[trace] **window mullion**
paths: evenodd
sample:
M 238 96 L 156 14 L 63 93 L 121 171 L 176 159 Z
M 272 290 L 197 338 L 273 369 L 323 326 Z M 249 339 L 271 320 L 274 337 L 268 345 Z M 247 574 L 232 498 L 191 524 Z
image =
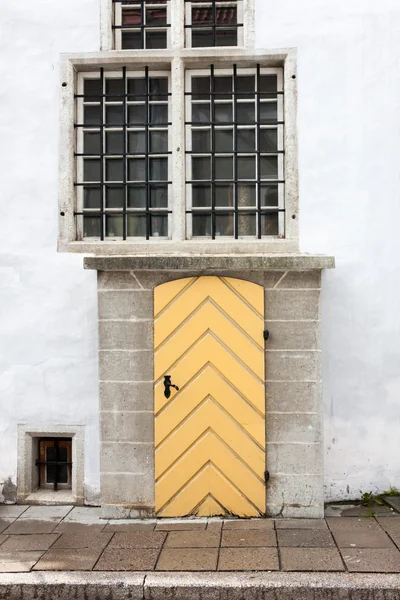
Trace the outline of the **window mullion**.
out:
M 184 78 L 185 76 L 183 59 L 176 58 L 172 60 L 171 69 L 171 104 L 172 112 L 171 119 L 172 123 L 171 128 L 172 171 L 173 175 L 172 180 L 172 204 L 171 208 L 172 212 L 172 231 L 169 236 L 175 241 L 183 241 L 185 238 L 185 211 L 186 209 L 185 196 L 185 98 L 184 94 L 185 84 Z

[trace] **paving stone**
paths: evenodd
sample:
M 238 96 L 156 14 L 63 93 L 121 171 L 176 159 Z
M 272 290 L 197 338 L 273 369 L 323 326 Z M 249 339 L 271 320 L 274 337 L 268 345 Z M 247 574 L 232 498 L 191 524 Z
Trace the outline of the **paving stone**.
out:
M 275 519 L 275 529 L 301 529 L 324 530 L 328 529 L 325 519 Z
M 31 570 L 31 569 L 44 553 L 39 551 L 26 552 L 3 552 L 0 548 L 0 573 L 15 572 L 26 572 Z
M 63 549 L 74 549 L 87 548 L 95 550 L 101 550 L 105 548 L 111 539 L 113 534 L 112 533 L 96 532 L 72 532 L 68 533 L 62 533 L 52 548 Z
M 208 522 L 206 531 L 210 532 L 214 532 L 214 533 L 223 531 L 222 530 L 223 522 L 221 521 L 210 521 L 212 522 Z
M 396 534 L 400 534 L 400 515 L 398 518 L 388 517 L 382 517 L 377 519 L 377 520 L 379 524 L 384 530 L 390 534 L 394 533 Z
M 164 548 L 181 548 L 218 547 L 220 542 L 221 537 L 220 532 L 204 531 L 194 531 L 178 532 L 169 532 Z
M 59 536 L 56 534 L 33 534 L 29 535 L 10 535 L 7 540 L 3 544 L 1 550 L 4 551 L 46 551 L 52 546 Z
M 341 552 L 347 568 L 351 572 L 362 572 L 381 573 L 400 572 L 400 552 L 396 549 L 390 549 L 345 549 Z
M 57 525 L 57 521 L 30 520 L 26 519 L 18 519 L 11 524 L 3 533 L 8 534 L 47 534 L 53 532 Z
M 376 520 L 373 518 L 327 518 L 326 521 L 330 530 L 333 532 L 340 530 L 346 530 L 344 531 L 355 530 L 371 530 L 380 531 L 381 529 L 378 524 Z
M 261 529 L 274 530 L 274 519 L 266 519 L 260 518 L 258 519 L 224 520 L 223 527 L 224 530 L 239 529 Z
M 394 533 L 390 534 L 390 536 L 397 547 L 399 550 L 400 548 L 400 532 L 398 533 Z
M 25 512 L 29 507 L 30 506 L 24 505 L 13 505 L 1 504 L 0 507 L 0 519 L 7 518 L 12 518 L 16 519 L 17 518 Z
M 375 515 L 378 516 L 385 516 L 394 512 L 391 507 L 371 503 L 368 507 L 366 506 L 357 506 L 349 508 L 344 507 L 340 515 L 342 517 L 370 517 Z
M 221 547 L 261 547 L 276 546 L 276 536 L 275 531 L 269 530 L 260 531 L 252 530 L 241 530 L 239 531 L 223 531 L 221 543 Z
M 94 569 L 96 571 L 142 571 L 153 570 L 155 566 L 160 550 L 155 548 L 151 549 L 132 549 L 128 553 L 126 549 L 106 548 Z
M 101 507 L 84 507 L 80 506 L 78 507 L 74 507 L 68 514 L 66 519 L 69 521 L 72 521 L 89 524 L 90 523 L 99 523 L 101 518 Z M 103 521 L 104 525 L 107 523 Z
M 344 567 L 338 550 L 329 548 L 280 548 L 280 553 L 282 570 L 287 571 L 343 571 Z
M 100 532 L 104 530 L 106 526 L 106 522 L 103 524 L 98 523 L 94 524 L 83 523 L 62 521 L 62 522 L 58 524 L 56 528 L 54 529 L 54 533 L 75 532 L 83 532 L 81 533 L 88 532 L 86 533 L 92 532 L 92 533 L 96 532 Z
M 211 571 L 216 570 L 218 557 L 218 548 L 193 548 L 177 549 L 167 548 L 162 550 L 156 568 L 157 571 Z
M 219 557 L 218 566 L 218 571 L 264 571 L 279 570 L 278 552 L 276 548 L 268 548 L 259 547 L 255 548 L 221 548 Z
M 9 536 L 5 535 L 0 535 L 0 546 L 7 540 Z
M 175 530 L 179 531 L 190 530 L 205 530 L 207 525 L 207 521 L 198 521 L 200 522 L 192 521 L 186 521 L 184 522 L 165 522 L 167 523 L 159 522 L 157 523 L 155 529 L 157 531 L 171 531 Z
M 61 520 L 73 510 L 73 506 L 60 506 L 31 506 L 19 517 L 20 519 L 43 520 Z
M 142 531 L 153 531 L 155 527 L 155 523 L 140 523 L 134 522 L 136 523 L 109 523 L 105 526 L 104 531 L 107 532 L 121 532 Z
M 54 549 L 52 548 L 47 551 L 34 567 L 34 570 L 45 571 L 85 571 L 92 570 L 98 559 L 101 553 L 101 550 L 97 550 L 82 548 L 78 551 L 75 549 Z
M 135 532 L 129 532 L 115 533 L 113 538 L 109 544 L 109 548 L 122 548 L 126 549 L 139 548 L 161 548 L 167 535 L 165 532 L 145 532 L 137 531 Z
M 385 532 L 381 530 L 377 531 L 373 529 L 362 530 L 356 529 L 351 530 L 338 530 L 333 533 L 337 545 L 341 548 L 349 548 L 353 547 L 364 548 L 394 548 L 393 543 Z
M 299 530 L 291 529 L 277 531 L 278 543 L 279 547 L 307 547 L 324 548 L 335 547 L 334 541 L 331 534 L 328 530 L 309 530 L 303 529 Z
M 0 533 L 1 533 L 6 529 L 13 523 L 15 519 L 11 518 L 7 519 L 0 519 Z
M 387 504 L 388 504 L 398 513 L 400 513 L 400 496 L 390 496 L 384 495 L 383 498 Z

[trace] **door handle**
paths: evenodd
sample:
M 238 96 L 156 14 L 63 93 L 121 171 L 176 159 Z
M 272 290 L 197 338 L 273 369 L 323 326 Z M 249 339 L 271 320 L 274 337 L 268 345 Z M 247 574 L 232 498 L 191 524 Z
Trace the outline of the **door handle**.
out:
M 171 392 L 170 389 L 172 386 L 175 390 L 179 391 L 179 387 L 172 383 L 171 382 L 171 376 L 169 375 L 165 375 L 164 378 L 164 385 L 165 389 L 164 391 L 164 395 L 167 399 L 171 396 Z

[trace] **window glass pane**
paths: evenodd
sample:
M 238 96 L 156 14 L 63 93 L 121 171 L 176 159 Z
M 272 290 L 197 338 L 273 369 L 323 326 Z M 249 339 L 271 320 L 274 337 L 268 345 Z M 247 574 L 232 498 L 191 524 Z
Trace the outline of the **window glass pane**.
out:
M 251 129 L 239 129 L 237 133 L 237 137 L 238 149 L 239 152 L 255 152 L 255 141 L 256 137 L 255 134 L 255 130 Z
M 123 9 L 122 12 L 122 25 L 139 26 L 141 25 L 142 21 L 142 12 L 140 8 L 138 9 Z
M 100 125 L 101 123 L 101 108 L 98 104 L 94 106 L 85 106 L 84 109 L 84 124 L 87 125 Z
M 262 103 L 260 106 L 260 123 L 266 123 L 271 122 L 273 123 L 277 121 L 277 102 L 272 102 L 270 103 Z
M 215 77 L 214 84 L 214 89 L 216 96 L 215 95 L 216 100 L 225 99 L 232 99 L 232 92 L 233 88 L 232 77 Z
M 146 9 L 146 25 L 153 25 L 162 26 L 167 24 L 167 12 L 166 8 L 160 8 L 152 8 Z
M 260 75 L 260 86 L 261 98 L 271 98 L 271 95 L 277 91 L 277 75 Z
M 146 206 L 146 190 L 145 186 L 128 186 L 128 207 L 131 208 L 144 209 Z
M 215 104 L 215 123 L 232 123 L 233 119 L 233 113 L 231 104 Z
M 142 104 L 128 105 L 128 125 L 142 125 L 146 123 L 146 109 L 145 105 Z
M 248 185 L 238 184 L 238 207 L 256 207 L 256 185 Z
M 115 79 L 107 78 L 105 84 L 106 82 L 106 101 L 121 101 L 121 97 L 123 96 L 124 92 L 123 79 Z
M 229 5 L 218 5 L 217 3 L 216 10 L 216 24 L 228 25 L 227 24 L 233 25 L 237 24 L 237 8 Z
M 150 124 L 154 125 L 155 124 L 168 124 L 168 105 L 150 105 Z
M 122 38 L 121 45 L 122 49 L 142 49 L 143 47 L 142 35 L 140 31 L 130 32 L 132 31 L 122 31 Z
M 233 184 L 229 185 L 216 185 L 215 190 L 215 207 L 232 207 L 234 203 L 234 188 Z
M 215 157 L 215 179 L 233 179 L 233 158 L 229 157 Z
M 261 157 L 260 161 L 261 179 L 278 179 L 278 158 L 275 156 Z
M 242 123 L 244 124 L 251 123 L 255 123 L 255 103 L 241 103 L 237 105 L 237 119 L 238 123 Z
M 84 177 L 84 181 L 89 182 L 101 181 L 101 161 L 96 159 L 84 159 L 84 171 L 83 175 Z
M 145 34 L 146 40 L 146 49 L 163 49 L 167 48 L 167 31 L 152 31 L 146 30 Z
M 238 169 L 238 179 L 255 179 L 256 175 L 256 161 L 255 157 L 238 157 L 237 161 Z
M 206 100 L 209 98 L 210 90 L 210 77 L 192 77 L 191 81 L 192 83 L 192 100 Z
M 150 143 L 149 152 L 155 152 L 159 153 L 164 152 L 168 152 L 168 131 L 150 131 L 149 138 Z
M 84 79 L 84 100 L 90 102 L 96 102 L 101 101 L 102 90 L 101 85 L 101 79 Z
M 167 216 L 159 215 L 155 215 L 150 217 L 150 235 L 154 237 L 162 236 L 166 237 L 168 234 L 168 223 Z
M 227 46 L 237 46 L 238 44 L 237 33 L 237 29 L 233 29 L 219 28 L 216 32 L 216 47 Z
M 233 152 L 233 134 L 232 130 L 215 130 L 215 150 L 218 152 Z
M 146 135 L 144 131 L 137 131 L 133 132 L 128 132 L 128 153 L 144 153 L 146 146 Z
M 196 29 L 192 28 L 192 48 L 203 47 L 211 47 L 214 45 L 213 40 L 213 36 L 212 29 Z
M 124 150 L 123 143 L 124 139 L 123 138 L 123 132 L 122 131 L 118 132 L 106 132 L 106 152 L 107 154 L 111 153 L 116 154 L 122 154 Z
M 192 219 L 192 228 L 193 236 L 210 237 L 211 235 L 211 216 L 203 215 L 197 215 L 193 214 Z
M 127 220 L 127 233 L 128 237 L 146 237 L 146 216 L 133 215 L 135 216 L 128 215 Z
M 149 82 L 149 86 L 150 100 L 155 101 L 168 101 L 168 78 L 151 78 Z
M 114 216 L 106 215 L 106 237 L 123 237 L 123 219 L 122 215 L 118 215 Z
M 234 222 L 233 215 L 216 215 L 215 220 L 215 232 L 216 236 L 232 236 L 234 233 Z
M 199 185 L 195 184 L 192 188 L 192 207 L 211 207 L 211 186 Z
M 211 136 L 209 130 L 198 130 L 197 132 L 195 129 L 192 133 L 192 151 L 198 153 L 207 152 L 211 152 Z
M 100 237 L 100 217 L 84 217 L 83 222 L 84 220 L 84 237 Z
M 208 7 L 201 7 L 201 8 L 193 6 L 192 9 L 192 25 L 201 24 L 201 25 L 208 24 L 213 24 L 213 9 Z
M 89 187 L 84 187 L 84 200 L 83 202 L 84 208 L 91 209 L 100 209 L 101 205 L 101 188 Z
M 145 174 L 145 159 L 128 159 L 128 179 L 131 181 L 145 181 L 146 177 Z
M 279 205 L 278 185 L 261 185 L 260 196 L 261 206 L 274 207 Z
M 254 98 L 255 94 L 255 76 L 237 76 L 237 86 L 238 98 L 241 99 L 250 98 Z
M 270 214 L 266 215 L 261 215 L 261 231 L 262 235 L 278 235 L 279 231 L 278 214 Z
M 145 99 L 146 90 L 146 86 L 145 79 L 141 78 L 129 78 L 127 82 L 128 86 L 128 95 L 132 97 L 128 98 L 133 101 L 140 101 Z
M 106 198 L 106 208 L 118 208 L 122 209 L 124 204 L 124 190 L 123 186 L 106 186 L 105 196 Z
M 207 104 L 192 104 L 192 122 L 197 123 L 210 123 L 210 106 Z
M 123 159 L 106 159 L 106 181 L 123 181 Z
M 168 180 L 168 158 L 151 158 L 149 162 L 150 164 L 150 180 Z
M 192 180 L 209 180 L 211 177 L 211 159 L 207 157 L 192 157 Z
M 151 186 L 150 191 L 150 204 L 152 208 L 168 208 L 168 189 L 167 185 L 163 186 Z
M 277 129 L 260 129 L 260 152 L 272 152 L 277 151 Z
M 119 126 L 124 124 L 124 107 L 121 105 L 107 105 L 105 109 L 106 113 L 106 125 L 111 126 Z
M 101 137 L 100 133 L 94 132 L 84 132 L 84 153 L 91 154 L 101 154 Z
M 238 216 L 238 236 L 256 236 L 256 215 L 240 214 Z

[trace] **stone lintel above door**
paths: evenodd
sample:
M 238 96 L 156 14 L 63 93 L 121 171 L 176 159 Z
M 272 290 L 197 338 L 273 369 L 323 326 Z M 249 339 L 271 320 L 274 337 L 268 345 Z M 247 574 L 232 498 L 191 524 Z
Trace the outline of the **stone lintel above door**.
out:
M 154 319 L 154 287 L 176 279 L 206 275 L 238 278 L 263 285 L 265 292 L 265 329 L 270 332 L 266 346 L 266 468 L 270 477 L 266 489 L 266 516 L 323 517 L 323 461 L 322 378 L 320 308 L 321 270 L 334 268 L 333 257 L 297 254 L 293 255 L 136 256 L 126 257 L 85 257 L 85 268 L 98 270 L 99 352 L 101 453 L 101 499 L 104 518 L 154 517 L 155 509 L 154 433 L 154 352 L 153 341 Z

